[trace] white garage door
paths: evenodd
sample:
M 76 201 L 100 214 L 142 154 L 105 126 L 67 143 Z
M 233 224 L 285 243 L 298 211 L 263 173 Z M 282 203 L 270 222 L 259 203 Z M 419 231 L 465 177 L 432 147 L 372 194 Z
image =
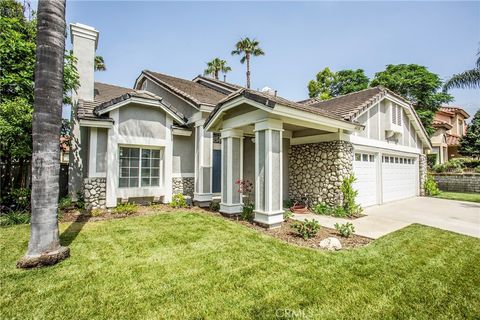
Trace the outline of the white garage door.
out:
M 414 158 L 395 155 L 384 155 L 382 158 L 382 176 L 383 198 L 383 202 L 387 202 L 407 198 L 416 196 L 417 184 L 417 164 Z
M 353 167 L 354 169 L 354 174 L 357 180 L 354 184 L 354 189 L 358 191 L 358 195 L 356 201 L 363 207 L 369 206 L 377 204 L 377 168 L 376 155 L 373 154 L 356 152 L 354 155 Z

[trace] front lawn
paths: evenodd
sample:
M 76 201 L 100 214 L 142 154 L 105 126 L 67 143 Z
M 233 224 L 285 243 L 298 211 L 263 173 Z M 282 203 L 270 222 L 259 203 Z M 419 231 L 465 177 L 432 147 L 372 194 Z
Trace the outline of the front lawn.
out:
M 439 195 L 435 196 L 438 198 L 453 200 L 463 201 L 476 202 L 480 203 L 480 193 L 471 193 L 451 192 L 446 192 L 442 191 Z
M 327 319 L 349 318 L 376 319 L 399 318 L 431 319 L 476 318 L 480 313 L 480 240 L 469 237 L 418 225 L 413 225 L 375 241 L 362 248 L 337 252 L 326 252 L 293 246 L 232 221 L 201 213 L 167 213 L 154 215 L 98 222 L 62 224 L 62 242 L 71 248 L 71 258 L 53 267 L 26 271 L 15 268 L 15 262 L 26 250 L 28 238 L 28 225 L 0 228 L 0 318 L 77 319 L 156 319 L 215 319 L 278 318 Z

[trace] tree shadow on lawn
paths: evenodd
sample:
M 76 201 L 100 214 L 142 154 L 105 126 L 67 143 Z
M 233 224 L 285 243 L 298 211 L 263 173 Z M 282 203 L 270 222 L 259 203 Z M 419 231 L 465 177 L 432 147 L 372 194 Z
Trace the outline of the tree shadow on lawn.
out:
M 75 239 L 81 231 L 86 223 L 90 220 L 91 216 L 86 216 L 82 214 L 76 217 L 75 221 L 71 222 L 69 226 L 63 232 L 60 236 L 60 242 L 62 246 L 69 246 Z

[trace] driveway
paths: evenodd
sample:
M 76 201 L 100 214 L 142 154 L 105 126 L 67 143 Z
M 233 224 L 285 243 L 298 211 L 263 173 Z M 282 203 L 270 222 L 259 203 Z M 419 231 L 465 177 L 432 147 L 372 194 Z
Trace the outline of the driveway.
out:
M 382 236 L 414 223 L 418 223 L 475 237 L 480 238 L 480 203 L 466 202 L 424 197 L 417 197 L 366 208 L 364 212 L 367 216 L 353 220 L 350 220 L 321 215 L 309 214 L 295 215 L 295 219 L 301 220 L 308 219 L 315 219 L 322 225 L 327 227 L 334 228 L 334 223 L 340 223 L 351 222 L 355 227 L 356 234 L 376 239 Z

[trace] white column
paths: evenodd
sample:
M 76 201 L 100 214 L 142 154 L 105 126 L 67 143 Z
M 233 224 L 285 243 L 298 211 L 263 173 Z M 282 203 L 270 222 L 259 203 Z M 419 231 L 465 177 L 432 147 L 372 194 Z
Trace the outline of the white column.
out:
M 108 130 L 107 155 L 106 194 L 106 206 L 110 208 L 111 207 L 116 207 L 117 203 L 117 193 L 119 177 L 119 155 L 118 142 L 119 134 L 118 130 L 119 116 L 119 110 L 117 109 L 110 112 L 110 116 L 114 121 L 113 127 Z
M 211 201 L 212 199 L 212 179 L 213 145 L 213 134 L 204 130 L 204 126 L 205 118 L 195 122 L 195 174 L 194 197 L 194 201 L 202 202 Z
M 173 185 L 172 179 L 173 163 L 173 135 L 171 131 L 171 128 L 173 124 L 173 120 L 171 116 L 167 114 L 166 119 L 165 146 L 163 159 L 164 158 L 162 171 L 163 170 L 162 178 L 163 178 L 164 193 L 163 202 L 167 203 L 171 202 L 173 190 L 172 191 Z
M 280 226 L 283 221 L 283 203 L 282 150 L 282 140 L 283 124 L 280 120 L 272 119 L 266 119 L 255 124 L 255 172 L 256 176 L 255 187 L 255 216 L 254 221 L 267 227 L 271 228 Z
M 241 194 L 237 191 L 239 186 L 234 183 L 239 179 L 243 179 L 243 131 L 238 129 L 226 129 L 221 131 L 222 153 L 222 164 L 221 172 L 222 176 L 221 183 L 221 190 L 222 196 L 219 211 L 227 215 L 236 215 L 242 212 L 242 199 Z

